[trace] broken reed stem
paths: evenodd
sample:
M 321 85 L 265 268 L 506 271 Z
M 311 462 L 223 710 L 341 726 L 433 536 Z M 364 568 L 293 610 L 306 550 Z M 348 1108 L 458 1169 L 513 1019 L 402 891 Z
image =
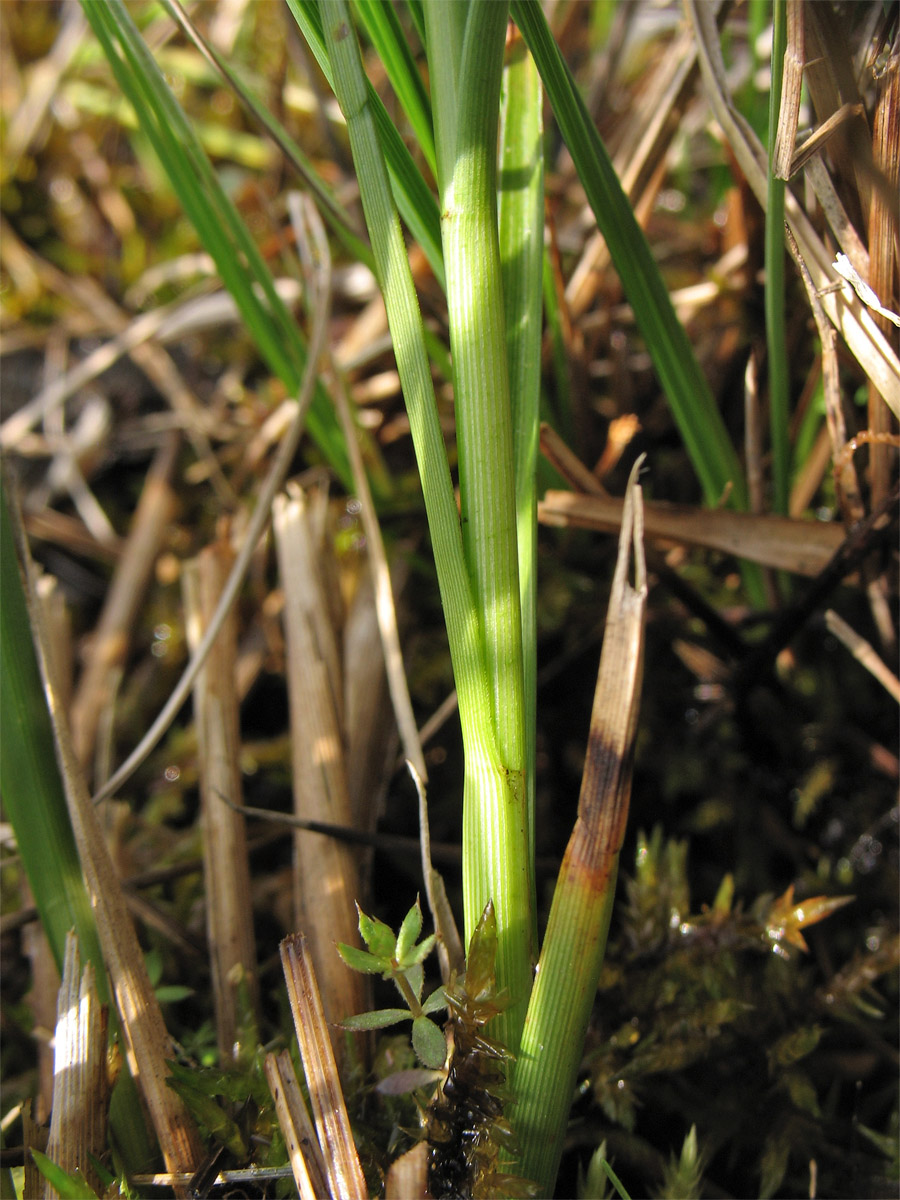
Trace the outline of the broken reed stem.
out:
M 329 1195 L 324 1163 L 310 1116 L 288 1051 L 282 1051 L 278 1054 L 268 1053 L 264 1061 L 264 1070 L 275 1105 L 279 1123 L 288 1150 L 293 1174 L 302 1200 L 316 1200 Z
M 107 1064 L 107 1011 L 97 996 L 93 966 L 89 962 L 81 969 L 77 936 L 71 932 L 67 935 L 62 983 L 59 989 L 54 1048 L 54 1082 L 50 1133 L 46 1153 L 54 1163 L 70 1174 L 78 1170 L 92 1187 L 100 1188 L 100 1180 L 91 1159 L 101 1160 L 106 1150 L 108 1091 Z M 45 1180 L 42 1195 L 48 1199 L 58 1194 Z
M 224 1067 L 256 1048 L 244 1043 L 253 1037 L 256 1003 L 256 954 L 245 821 L 241 814 L 221 801 L 223 796 L 238 806 L 242 804 L 238 699 L 236 689 L 237 621 L 233 607 L 222 621 L 220 632 L 194 685 L 194 709 L 198 749 L 207 932 L 219 1058 Z M 191 652 L 195 652 L 215 611 L 234 558 L 225 542 L 218 542 L 185 565 L 182 578 L 188 641 Z
M 329 590 L 323 576 L 323 544 L 315 535 L 309 499 L 295 486 L 289 496 L 278 496 L 272 512 L 280 576 L 285 596 L 284 618 L 287 646 L 287 667 L 293 759 L 294 812 L 299 818 L 343 826 L 352 825 L 344 752 L 344 713 L 341 656 L 329 612 Z M 356 899 L 360 892 L 357 854 L 352 848 L 333 839 L 321 839 L 298 829 L 294 836 L 294 899 L 296 927 L 308 935 L 323 994 L 325 1011 L 332 1022 L 365 1009 L 366 989 L 364 978 L 344 965 L 334 949 L 335 941 L 358 944 Z
M 303 934 L 293 934 L 281 941 L 280 952 L 284 974 L 320 1148 L 328 1181 L 328 1194 L 337 1200 L 366 1200 L 368 1192 L 354 1142 L 308 943 Z
M 346 763 L 348 794 L 353 823 L 360 832 L 374 832 L 392 761 L 396 754 L 396 722 L 390 699 L 372 581 L 364 566 L 357 581 L 354 594 L 348 606 L 343 628 L 343 639 Z M 372 855 L 366 855 L 364 861 L 370 866 Z
M 844 415 L 838 366 L 837 333 L 829 322 L 822 306 L 821 299 L 790 227 L 786 231 L 788 247 L 803 280 L 820 340 L 821 350 L 826 423 L 831 443 L 833 461 L 835 465 L 835 485 L 837 498 L 845 526 L 848 530 L 865 515 L 858 477 L 852 459 L 843 464 L 842 452 L 849 439 Z
M 773 174 L 780 180 L 788 180 L 792 172 L 792 164 L 799 120 L 804 61 L 804 34 L 802 5 L 801 0 L 787 0 L 786 17 L 786 43 L 783 64 L 783 73 L 780 106 L 772 163 Z

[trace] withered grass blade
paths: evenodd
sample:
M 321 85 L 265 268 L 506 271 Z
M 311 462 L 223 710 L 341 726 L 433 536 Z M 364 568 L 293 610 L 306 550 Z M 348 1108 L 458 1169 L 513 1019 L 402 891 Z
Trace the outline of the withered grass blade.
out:
M 72 825 L 87 888 L 91 899 L 104 959 L 114 992 L 128 1068 L 143 1097 L 168 1170 L 173 1172 L 192 1171 L 204 1152 L 192 1120 L 179 1097 L 166 1083 L 169 1074 L 166 1062 L 174 1054 L 137 937 L 104 837 L 97 812 L 91 800 L 54 701 L 50 702 L 63 764 L 63 778 Z
M 837 333 L 827 319 L 818 293 L 792 232 L 788 231 L 788 245 L 803 281 L 820 338 L 826 421 L 835 468 L 835 484 L 838 501 L 845 525 L 849 529 L 865 515 L 859 480 L 851 457 L 844 463 L 841 454 L 849 439 L 844 412 L 838 366 Z
M 786 197 L 786 220 L 793 233 L 829 320 L 839 331 L 862 368 L 879 389 L 890 410 L 900 417 L 900 358 L 857 298 L 846 289 L 834 292 L 825 291 L 835 280 L 831 264 L 833 256 L 796 200 L 789 193 Z M 685 7 L 695 33 L 704 85 L 713 112 L 757 200 L 764 208 L 766 201 L 766 154 L 754 132 L 736 110 L 729 91 L 718 33 L 710 6 L 698 0 L 685 0 Z M 825 6 L 809 5 L 806 14 L 817 13 Z
M 697 72 L 697 55 L 692 32 L 685 28 L 655 67 L 631 118 L 629 129 L 622 134 L 620 148 L 614 159 L 614 165 L 625 192 L 634 207 L 643 209 L 641 220 L 648 219 L 662 180 L 658 167 L 665 161 L 673 139 L 677 134 L 685 111 L 693 95 Z M 604 273 L 611 263 L 611 256 L 605 239 L 599 231 L 592 235 L 564 291 L 571 316 L 575 318 L 585 313 L 593 304 Z
M 280 947 L 282 963 L 319 1143 L 323 1157 L 331 1197 L 335 1200 L 365 1200 L 367 1189 L 353 1138 L 309 947 L 303 934 L 294 934 L 284 939 Z
M 361 831 L 374 831 L 397 744 L 395 717 L 391 706 L 372 579 L 365 569 L 366 563 L 356 585 L 354 594 L 348 606 L 343 632 L 346 762 L 350 808 L 354 823 Z
M 513 1112 L 513 1124 L 521 1146 L 520 1173 L 549 1192 L 558 1171 L 568 1113 L 604 954 L 630 800 L 633 756 L 643 672 L 644 624 L 647 590 L 643 545 L 642 504 L 637 477 L 642 457 L 632 470 L 625 499 L 617 562 L 609 601 L 576 822 L 559 873 L 527 1015 L 515 1076 L 517 1093 L 523 1098 Z M 633 561 L 634 584 L 628 580 Z
M 843 540 L 845 531 L 839 526 L 820 522 L 795 520 L 771 515 L 759 515 L 722 510 L 710 510 L 658 502 L 645 504 L 645 530 L 648 538 L 674 541 L 711 548 L 770 566 L 806 575 L 816 575 L 828 562 Z M 589 496 L 549 490 L 538 507 L 539 521 L 551 525 L 569 525 L 612 532 L 620 529 L 625 502 L 611 497 Z
M 804 62 L 804 40 L 803 7 L 801 0 L 787 0 L 786 39 L 780 108 L 773 157 L 773 172 L 777 179 L 786 180 L 790 178 L 799 118 Z
M 150 982 L 145 961 L 102 830 L 97 810 L 92 802 L 73 749 L 68 724 L 48 665 L 42 621 L 35 605 L 31 611 L 34 643 L 59 765 L 59 773 L 80 866 L 102 956 L 116 1002 L 120 1030 L 129 1071 L 139 1089 L 167 1165 L 170 1171 L 192 1171 L 203 1152 L 193 1121 L 178 1096 L 166 1083 L 168 1072 L 166 1061 L 173 1053 L 157 999 Z M 90 934 L 93 944 L 93 929 L 81 934 Z
M 338 376 L 334 380 L 333 393 L 341 425 L 346 441 L 358 497 L 361 505 L 361 515 L 366 537 L 378 623 L 391 697 L 406 758 L 413 763 L 422 780 L 427 780 L 427 772 L 404 669 L 391 578 L 380 528 L 357 439 L 357 433 L 343 380 Z
M 256 958 L 245 822 L 242 815 L 219 798 L 226 795 L 234 805 L 241 805 L 240 731 L 236 683 L 237 629 L 235 610 L 231 609 L 222 622 L 220 632 L 194 686 L 194 708 L 198 747 L 207 931 L 219 1057 L 223 1066 L 255 1048 L 240 1045 L 244 1034 L 242 1011 L 248 1002 L 256 1007 Z M 189 646 L 194 653 L 216 608 L 234 558 L 226 543 L 212 545 L 184 567 L 183 582 Z
M 829 609 L 825 614 L 825 621 L 828 629 L 889 693 L 896 702 L 900 703 L 900 680 L 893 674 L 868 641 L 859 634 L 833 610 Z
M 307 415 L 316 393 L 318 360 L 323 350 L 329 326 L 332 284 L 331 259 L 326 253 L 318 256 L 318 268 L 310 282 L 313 293 L 308 304 L 314 315 L 308 355 L 292 418 L 284 435 L 280 438 L 277 451 L 257 494 L 255 507 L 215 614 L 200 645 L 163 707 L 138 745 L 94 797 L 95 802 L 113 795 L 158 743 L 184 703 L 216 635 L 218 624 L 234 602 L 260 538 L 269 521 L 272 502 L 286 477 L 305 426 Z M 314 231 L 321 228 L 321 221 L 313 217 L 310 221 Z

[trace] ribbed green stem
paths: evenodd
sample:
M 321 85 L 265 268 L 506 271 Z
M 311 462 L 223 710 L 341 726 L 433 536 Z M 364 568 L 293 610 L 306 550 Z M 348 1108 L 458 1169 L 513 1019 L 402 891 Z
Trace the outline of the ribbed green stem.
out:
M 513 1119 L 520 1150 L 516 1168 L 524 1178 L 533 1179 L 541 1185 L 540 1195 L 552 1195 L 565 1140 L 565 1134 L 588 1024 L 596 995 L 614 901 L 618 856 L 611 862 L 604 891 L 580 887 L 577 868 L 571 868 L 572 880 L 567 879 L 568 856 L 559 875 L 523 1035 L 515 1074 L 517 1102 Z
M 497 126 L 506 24 L 506 5 L 485 0 L 472 0 L 468 8 L 458 71 L 438 70 L 433 80 L 432 106 L 436 116 L 442 233 L 453 367 L 463 540 L 481 625 L 495 734 L 505 786 L 495 795 L 484 775 L 480 779 L 488 794 L 466 789 L 464 823 L 464 921 L 467 940 L 489 899 L 497 909 L 499 970 L 513 972 L 499 977 L 516 1001 L 506 1017 L 504 1034 L 514 1050 L 530 984 L 532 911 L 529 820 L 527 812 L 525 722 L 514 463 L 503 286 L 497 224 Z M 434 0 L 425 7 L 428 46 L 445 58 L 441 38 L 451 7 Z M 494 829 L 502 840 L 491 843 Z
M 467 913 L 475 912 L 466 929 L 475 923 L 489 898 L 496 905 L 498 930 L 497 975 L 499 986 L 507 986 L 517 1001 L 503 1017 L 501 1036 L 516 1044 L 530 984 L 529 937 L 532 910 L 527 853 L 528 837 L 522 777 L 522 736 L 518 737 L 516 760 L 512 760 L 499 749 L 497 706 L 486 661 L 484 626 L 469 573 L 427 359 L 419 309 L 379 143 L 361 61 L 346 1 L 323 0 L 322 13 L 337 98 L 346 119 L 367 225 L 382 287 L 421 477 L 457 687 L 466 763 L 463 800 L 463 840 L 467 847 Z M 512 590 L 518 683 L 521 695 L 521 631 L 518 616 L 518 581 L 513 574 Z M 506 503 L 515 569 L 515 514 L 512 498 L 511 442 L 507 412 L 509 499 Z M 503 312 L 500 306 L 498 359 L 504 363 Z M 493 247 L 497 247 L 496 209 L 493 209 Z M 503 717 L 504 732 L 510 727 L 510 718 Z M 521 699 L 517 711 L 521 727 Z
M 521 635 L 515 518 L 515 490 L 504 305 L 497 225 L 497 120 L 506 18 L 504 5 L 478 0 L 470 8 L 461 63 L 456 155 L 451 173 L 442 188 L 442 231 L 453 359 L 463 538 L 483 628 L 487 667 L 491 680 L 498 743 L 505 765 L 516 771 L 524 766 L 522 703 Z M 472 929 L 484 904 L 472 916 Z M 425 17 L 436 8 L 430 3 Z
M 479 88 L 461 85 L 457 139 L 466 150 L 452 170 L 451 192 L 466 199 L 443 253 L 453 257 L 450 311 L 458 408 L 463 411 L 469 450 L 461 482 L 465 531 L 461 534 L 424 346 L 421 322 L 348 8 L 342 0 L 324 0 L 321 8 L 335 92 L 345 114 L 367 222 L 383 291 L 423 486 L 456 679 L 466 758 L 464 793 L 464 895 L 467 937 L 489 898 L 494 900 L 498 927 L 497 979 L 516 999 L 497 1031 L 514 1049 L 530 987 L 532 896 L 523 769 L 522 670 L 511 426 L 508 395 L 505 331 L 496 221 L 496 122 L 505 20 L 502 7 L 478 3 L 471 8 L 462 50 L 462 70 L 471 70 Z M 443 151 L 440 135 L 436 140 L 440 171 Z M 465 244 L 461 246 L 457 226 L 465 225 Z M 471 161 L 469 172 L 458 165 L 465 157 Z M 485 492 L 483 475 L 494 482 Z
M 539 435 L 539 416 L 543 240 L 543 205 L 542 93 L 538 72 L 522 40 L 517 38 L 508 51 L 502 89 L 498 205 L 500 248 L 505 306 L 509 382 L 513 429 L 518 555 L 522 631 L 526 782 L 530 869 L 534 863 L 534 778 L 536 747 L 537 635 L 536 601 L 537 575 L 536 467 Z

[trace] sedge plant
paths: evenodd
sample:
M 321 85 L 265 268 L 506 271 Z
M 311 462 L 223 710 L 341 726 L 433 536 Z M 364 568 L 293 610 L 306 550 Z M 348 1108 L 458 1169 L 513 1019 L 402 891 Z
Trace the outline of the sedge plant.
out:
M 409 7 L 425 46 L 431 88 L 426 92 L 399 24 L 387 6 L 362 0 L 287 0 L 287 5 L 343 109 L 377 279 L 383 292 L 422 485 L 457 688 L 465 757 L 463 796 L 463 895 L 466 944 L 489 903 L 497 919 L 496 982 L 511 998 L 490 1029 L 518 1061 L 512 1083 L 522 1148 L 514 1166 L 548 1195 L 553 1188 L 581 1045 L 603 955 L 627 803 L 628 779 L 617 775 L 606 800 L 615 818 L 607 821 L 599 883 L 572 870 L 561 874 L 541 958 L 540 987 L 532 988 L 538 953 L 534 871 L 535 639 L 535 462 L 537 445 L 543 255 L 542 108 L 545 90 L 642 331 L 707 502 L 746 506 L 746 489 L 733 445 L 607 154 L 536 1 L 430 0 Z M 88 19 L 144 129 L 272 369 L 293 391 L 306 363 L 306 348 L 260 256 L 120 0 L 83 0 Z M 401 220 L 422 247 L 447 297 L 459 471 L 459 507 L 435 398 L 430 351 L 411 274 Z M 376 47 L 436 182 L 436 196 L 401 141 L 364 73 L 358 30 Z M 338 474 L 347 479 L 346 457 L 323 389 L 310 413 L 310 431 Z M 316 184 L 344 246 L 359 246 L 358 231 L 334 199 Z M 428 1012 L 415 994 L 410 1010 L 426 1034 Z M 288 147 L 273 118 L 266 125 Z M 312 170 L 293 154 L 298 170 Z M 510 37 L 510 14 L 519 30 Z
M 533 865 L 533 813 L 527 781 L 533 777 L 533 706 L 525 701 L 534 688 L 533 520 L 541 249 L 540 89 L 519 41 L 503 76 L 508 13 L 502 4 L 425 4 L 424 33 L 429 66 L 456 416 L 460 501 L 457 515 L 416 298 L 349 5 L 342 0 L 326 0 L 319 8 L 289 0 L 303 31 L 324 37 L 331 81 L 344 115 L 418 460 L 457 685 L 465 755 L 463 810 L 464 925 L 467 943 L 486 904 L 493 903 L 497 925 L 496 979 L 512 1000 L 491 1026 L 516 1058 L 514 1093 L 521 1145 L 518 1168 L 544 1192 L 552 1190 L 579 1057 L 608 929 L 628 788 L 627 778 L 610 779 L 604 848 L 566 857 L 540 962 L 539 987 L 531 989 L 536 958 Z M 710 498 L 741 481 L 734 454 L 614 173 L 605 159 L 606 171 L 592 171 L 590 197 L 613 213 L 611 245 L 623 264 L 632 262 L 633 301 L 657 336 L 659 370 L 682 403 L 685 426 L 696 434 L 697 457 Z M 561 96 L 574 142 L 582 138 L 584 162 L 599 143 L 536 7 L 524 4 L 515 14 Z M 711 430 L 722 452 L 708 454 Z

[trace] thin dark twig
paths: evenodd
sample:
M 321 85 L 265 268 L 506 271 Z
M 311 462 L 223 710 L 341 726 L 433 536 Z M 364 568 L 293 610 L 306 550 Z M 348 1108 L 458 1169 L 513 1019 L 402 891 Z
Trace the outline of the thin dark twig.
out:
M 900 483 L 896 483 L 891 491 L 870 515 L 856 524 L 826 566 L 821 570 L 801 597 L 782 613 L 763 642 L 736 668 L 733 681 L 741 690 L 755 685 L 771 666 L 778 654 L 793 638 L 822 604 L 827 596 L 845 577 L 860 566 L 865 558 L 889 537 L 896 520 L 884 520 L 897 506 L 900 495 Z

